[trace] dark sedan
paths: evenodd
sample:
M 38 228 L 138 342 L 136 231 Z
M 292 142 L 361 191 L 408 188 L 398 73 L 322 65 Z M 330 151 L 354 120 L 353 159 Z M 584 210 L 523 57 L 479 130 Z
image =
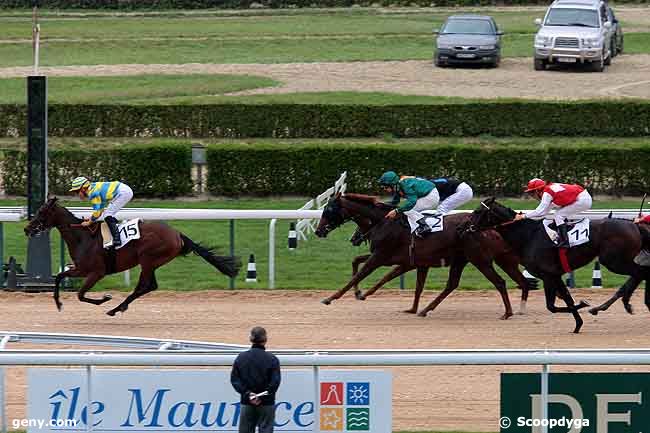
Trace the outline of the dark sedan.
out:
M 434 31 L 438 36 L 436 40 L 436 47 L 434 55 L 434 64 L 440 67 L 453 64 L 479 64 L 497 67 L 501 57 L 501 38 L 503 34 L 492 17 L 473 15 L 458 15 L 449 17 L 445 22 L 439 32 Z

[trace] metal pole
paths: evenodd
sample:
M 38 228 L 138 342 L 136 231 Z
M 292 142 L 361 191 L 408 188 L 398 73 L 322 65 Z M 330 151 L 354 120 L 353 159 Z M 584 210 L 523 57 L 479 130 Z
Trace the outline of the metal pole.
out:
M 6 409 L 5 406 L 5 371 L 4 367 L 0 367 L 0 420 L 1 418 L 0 427 L 0 433 L 6 433 L 7 431 Z M 0 341 L 0 350 L 4 350 L 11 337 L 8 335 L 4 335 Z
M 542 420 L 548 420 L 549 383 L 550 364 L 543 364 L 541 376 L 541 416 Z M 541 429 L 541 433 L 548 433 L 548 425 L 542 422 Z
M 314 387 L 314 426 L 313 433 L 320 433 L 320 415 L 319 417 L 320 411 L 320 388 L 319 369 L 318 365 L 313 367 Z
M 269 281 L 268 283 L 271 290 L 275 287 L 275 234 L 275 227 L 278 219 L 273 218 L 275 219 L 271 219 L 269 226 Z
M 4 263 L 4 227 L 2 222 L 0 222 L 0 289 L 4 287 L 4 269 L 3 271 Z
M 233 257 L 235 256 L 235 221 L 234 219 L 230 219 L 230 256 Z M 229 285 L 230 289 L 234 289 L 235 287 L 235 279 L 233 276 L 230 280 Z
M 87 403 L 86 410 L 87 420 L 86 431 L 89 432 L 93 430 L 93 422 L 94 424 L 92 409 L 92 384 L 93 366 L 89 364 L 86 369 L 87 375 Z

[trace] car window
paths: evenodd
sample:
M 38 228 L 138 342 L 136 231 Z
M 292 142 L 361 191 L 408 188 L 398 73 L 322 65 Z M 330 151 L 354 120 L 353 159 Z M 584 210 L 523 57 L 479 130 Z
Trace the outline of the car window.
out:
M 472 34 L 494 34 L 495 31 L 490 21 L 486 20 L 466 19 L 453 19 L 447 21 L 444 25 L 441 33 L 451 34 L 449 33 Z
M 584 9 L 558 8 L 552 8 L 549 12 L 546 18 L 545 25 L 552 26 L 577 26 L 598 28 L 599 26 L 598 11 L 594 10 Z

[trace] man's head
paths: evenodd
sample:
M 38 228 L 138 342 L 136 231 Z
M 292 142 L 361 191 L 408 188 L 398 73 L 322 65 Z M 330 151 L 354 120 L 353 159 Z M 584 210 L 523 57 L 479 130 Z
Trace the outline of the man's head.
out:
M 384 190 L 391 193 L 395 192 L 398 184 L 399 184 L 399 177 L 396 172 L 392 171 L 385 171 L 379 179 L 379 183 Z
M 263 345 L 267 342 L 267 335 L 266 330 L 262 327 L 257 326 L 253 328 L 252 327 L 250 334 L 250 342 L 254 344 Z
M 546 187 L 546 183 L 544 180 L 537 178 L 533 178 L 528 182 L 527 187 L 524 192 L 528 193 L 536 198 L 540 199 L 543 193 L 544 188 Z
M 87 197 L 88 193 L 88 189 L 90 185 L 90 181 L 84 176 L 80 176 L 75 178 L 72 182 L 70 192 L 74 191 L 78 192 L 80 198 L 83 199 Z

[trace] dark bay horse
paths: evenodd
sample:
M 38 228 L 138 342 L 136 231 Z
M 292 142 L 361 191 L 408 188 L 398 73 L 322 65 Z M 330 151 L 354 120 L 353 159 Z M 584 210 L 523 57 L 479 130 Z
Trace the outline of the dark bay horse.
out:
M 198 255 L 227 276 L 233 277 L 237 274 L 241 264 L 239 258 L 217 256 L 208 248 L 202 246 L 181 233 L 162 223 L 148 222 L 140 222 L 140 239 L 133 240 L 117 251 L 108 251 L 103 249 L 101 234 L 95 234 L 88 228 L 78 226 L 83 221 L 76 217 L 68 210 L 57 203 L 57 198 L 53 197 L 43 204 L 34 217 L 25 228 L 25 234 L 31 236 L 54 227 L 58 229 L 67 246 L 74 263 L 74 268 L 56 275 L 54 297 L 57 308 L 61 310 L 62 306 L 59 296 L 59 284 L 64 277 L 86 277 L 78 294 L 79 301 L 100 305 L 112 299 L 110 295 L 105 295 L 99 299 L 87 297 L 86 293 L 102 278 L 108 274 L 120 272 L 140 265 L 141 269 L 140 278 L 133 292 L 117 307 L 106 313 L 113 316 L 118 312 L 125 312 L 132 301 L 148 292 L 158 289 L 154 270 L 179 256 L 183 256 L 192 252 Z
M 557 248 L 545 232 L 542 221 L 524 220 L 513 222 L 516 212 L 491 198 L 482 202 L 480 207 L 472 213 L 470 230 L 496 229 L 518 254 L 527 270 L 533 275 L 543 280 L 547 307 L 550 312 L 572 313 L 576 323 L 574 332 L 578 333 L 583 323 L 578 310 L 589 305 L 583 301 L 576 305 L 562 279 L 565 271 L 561 264 Z M 618 219 L 591 220 L 589 239 L 588 243 L 568 249 L 567 254 L 568 263 L 571 269 L 577 269 L 590 263 L 597 257 L 602 265 L 612 272 L 630 277 L 609 302 L 592 309 L 593 314 L 605 309 L 621 296 L 626 307 L 630 311 L 629 300 L 632 293 L 643 279 L 647 279 L 648 270 L 634 263 L 634 259 L 643 245 L 649 245 L 650 235 L 631 221 Z M 565 301 L 567 307 L 555 307 L 556 294 Z M 650 301 L 646 295 L 646 303 L 650 309 Z
M 429 267 L 439 267 L 449 263 L 450 269 L 449 278 L 445 290 L 418 315 L 423 316 L 433 309 L 457 287 L 464 267 L 470 261 L 495 285 L 502 297 L 506 311 L 502 318 L 506 319 L 512 315 L 512 311 L 504 280 L 497 274 L 492 265 L 494 259 L 522 288 L 522 305 L 528 295 L 527 282 L 518 269 L 518 259 L 496 233 L 482 233 L 478 236 L 468 236 L 464 241 L 459 238 L 457 228 L 467 222 L 470 214 L 458 214 L 446 216 L 444 220 L 445 229 L 441 232 L 434 233 L 423 239 L 412 238 L 409 228 L 398 220 L 387 220 L 384 215 L 394 207 L 380 203 L 377 197 L 355 194 L 339 195 L 330 200 L 324 209 L 316 233 L 320 237 L 325 237 L 331 231 L 350 220 L 355 221 L 370 243 L 371 254 L 367 257 L 361 256 L 354 260 L 365 259 L 365 263 L 361 270 L 353 276 L 349 283 L 333 295 L 323 300 L 326 305 L 339 298 L 378 267 L 396 265 L 384 278 L 364 294 L 357 294 L 357 299 L 364 299 L 372 294 L 388 281 L 412 269 L 417 269 L 417 284 L 412 308 L 405 312 L 416 313 Z

